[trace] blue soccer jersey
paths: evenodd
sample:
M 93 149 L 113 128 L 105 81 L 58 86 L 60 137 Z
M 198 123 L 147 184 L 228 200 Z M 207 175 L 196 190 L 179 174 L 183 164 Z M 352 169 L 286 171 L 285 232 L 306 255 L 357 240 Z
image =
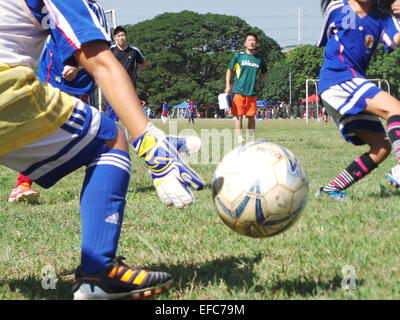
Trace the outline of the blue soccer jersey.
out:
M 325 46 L 324 58 L 324 62 L 319 75 L 319 94 L 333 86 L 355 78 L 365 78 L 366 72 L 372 55 L 380 41 L 384 43 L 386 51 L 392 51 L 395 47 L 393 40 L 396 33 L 400 32 L 400 26 L 396 19 L 374 8 L 363 18 L 359 17 L 349 4 L 348 0 L 338 0 L 331 3 L 327 9 L 327 17 L 322 36 L 319 42 L 320 47 Z
M 40 81 L 49 83 L 67 93 L 75 95 L 87 95 L 93 92 L 95 84 L 94 80 L 84 69 L 80 70 L 72 81 L 69 81 L 63 78 L 62 73 L 65 65 L 58 53 L 55 41 L 53 37 L 49 37 L 39 63 L 38 72 L 38 77 Z
M 63 63 L 70 58 L 76 51 L 80 50 L 83 44 L 89 42 L 96 40 L 103 40 L 109 42 L 111 41 L 110 37 L 89 5 L 87 1 L 83 0 L 71 0 L 67 1 L 59 0 L 25 0 L 26 4 L 39 23 L 43 30 L 48 30 L 57 44 L 57 50 Z
M 83 69 L 78 72 L 75 78 L 71 82 L 63 78 L 62 74 L 65 64 L 58 52 L 56 42 L 54 37 L 50 36 L 47 41 L 46 46 L 42 54 L 38 69 L 38 76 L 40 81 L 49 83 L 63 91 L 75 95 L 88 95 L 93 92 L 95 85 L 94 79 Z M 97 1 L 87 0 L 90 9 L 94 12 L 100 23 L 108 31 L 105 15 L 103 9 Z M 74 60 L 66 64 L 76 65 Z
M 41 84 L 34 76 L 32 68 L 39 59 L 46 38 L 50 34 L 54 37 L 61 60 L 65 61 L 73 56 L 84 44 L 95 40 L 109 42 L 110 38 L 85 0 L 0 0 L 0 77 L 5 91 L 0 93 L 3 102 L 0 107 L 0 154 L 4 154 L 39 140 L 55 132 L 68 118 L 72 112 L 77 101 L 46 84 Z M 84 120 L 89 126 L 91 122 L 90 115 Z M 5 71 L 9 71 L 13 78 L 7 75 Z M 10 90 L 6 88 L 19 88 Z

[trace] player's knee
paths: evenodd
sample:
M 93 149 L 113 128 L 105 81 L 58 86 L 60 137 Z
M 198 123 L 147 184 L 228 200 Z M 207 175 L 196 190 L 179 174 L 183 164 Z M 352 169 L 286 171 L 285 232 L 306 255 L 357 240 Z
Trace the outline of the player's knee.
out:
M 107 147 L 108 150 L 113 149 L 117 149 L 128 152 L 129 148 L 128 144 L 124 131 L 119 127 L 117 127 L 117 134 L 115 139 L 107 141 L 106 143 Z
M 379 161 L 380 162 L 384 161 L 390 154 L 392 149 L 391 144 L 388 140 L 384 140 L 382 143 L 374 146 L 371 146 L 371 152 L 376 155 Z
M 385 141 L 381 149 L 382 155 L 385 159 L 390 155 L 392 148 L 392 146 L 389 140 L 385 140 Z

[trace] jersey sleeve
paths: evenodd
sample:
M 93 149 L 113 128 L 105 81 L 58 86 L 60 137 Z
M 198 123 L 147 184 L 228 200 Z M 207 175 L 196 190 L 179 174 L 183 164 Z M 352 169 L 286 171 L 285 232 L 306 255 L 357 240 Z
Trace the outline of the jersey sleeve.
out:
M 84 0 L 43 0 L 47 10 L 49 18 L 49 28 L 57 44 L 57 47 L 62 60 L 64 61 L 73 55 L 76 51 L 80 50 L 83 44 L 96 40 L 102 40 L 108 42 L 111 40 L 105 29 L 103 28 L 95 14 Z
M 235 66 L 235 65 L 237 62 L 238 54 L 235 54 L 231 60 L 229 65 L 228 68 L 230 70 L 234 70 Z
M 334 29 L 341 26 L 342 19 L 341 18 L 341 12 L 344 10 L 351 10 L 348 8 L 344 8 L 343 9 L 344 5 L 342 1 L 333 1 L 327 8 L 325 17 L 325 21 L 322 32 L 320 38 L 320 39 L 317 45 L 319 47 L 324 47 L 327 43 Z
M 90 7 L 91 9 L 95 14 L 99 21 L 101 25 L 106 31 L 109 36 L 111 36 L 108 28 L 106 16 L 103 8 L 99 2 L 95 1 L 94 1 L 90 3 Z
M 137 48 L 135 46 L 134 50 L 136 51 L 136 57 L 138 64 L 142 64 L 144 61 L 144 56 L 142 52 Z
M 393 51 L 397 46 L 394 42 L 393 40 L 395 35 L 400 32 L 400 25 L 398 20 L 393 16 L 389 16 L 383 21 L 385 22 L 384 29 L 382 33 L 381 40 L 383 43 L 386 51 L 389 52 Z

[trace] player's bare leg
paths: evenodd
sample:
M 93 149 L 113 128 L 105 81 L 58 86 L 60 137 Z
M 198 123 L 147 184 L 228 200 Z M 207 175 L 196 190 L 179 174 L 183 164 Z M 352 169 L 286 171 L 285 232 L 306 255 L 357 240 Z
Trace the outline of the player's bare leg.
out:
M 355 132 L 359 138 L 363 140 L 371 148 L 368 152 L 358 157 L 332 181 L 326 186 L 320 189 L 317 193 L 318 196 L 325 194 L 334 199 L 340 201 L 345 201 L 346 190 L 367 175 L 389 156 L 391 149 L 391 145 L 389 140 L 385 133 L 381 133 L 364 130 L 356 130 Z
M 247 142 L 254 142 L 255 128 L 256 124 L 255 121 L 255 117 L 253 116 L 248 116 L 248 125 L 247 138 Z
M 387 120 L 387 130 L 390 141 L 395 155 L 398 163 L 393 167 L 387 175 L 387 178 L 390 184 L 397 188 L 400 186 L 400 101 L 383 91 L 378 94 L 372 99 L 367 99 L 367 106 L 366 111 L 373 114 L 377 115 L 382 118 Z
M 242 144 L 244 140 L 242 134 L 243 120 L 243 116 L 241 115 L 235 115 L 234 130 L 234 135 L 235 133 L 236 140 L 240 146 Z

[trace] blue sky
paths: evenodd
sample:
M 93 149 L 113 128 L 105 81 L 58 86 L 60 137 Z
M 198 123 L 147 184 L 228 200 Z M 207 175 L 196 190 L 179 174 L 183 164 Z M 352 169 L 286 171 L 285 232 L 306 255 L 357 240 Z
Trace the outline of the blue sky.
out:
M 167 12 L 179 12 L 183 10 L 188 10 L 200 13 L 212 13 L 232 15 L 241 17 L 249 24 L 257 27 L 264 31 L 266 35 L 274 39 L 283 47 L 297 44 L 299 40 L 299 30 L 298 7 L 301 7 L 301 15 L 300 44 L 313 44 L 317 43 L 322 29 L 323 19 L 319 6 L 320 0 L 253 0 L 248 2 L 241 0 L 205 0 L 199 1 L 177 0 L 162 0 L 146 1 L 124 0 L 99 0 L 105 9 L 115 8 L 116 12 L 118 24 L 134 24 L 144 20 L 152 19 L 157 15 Z

